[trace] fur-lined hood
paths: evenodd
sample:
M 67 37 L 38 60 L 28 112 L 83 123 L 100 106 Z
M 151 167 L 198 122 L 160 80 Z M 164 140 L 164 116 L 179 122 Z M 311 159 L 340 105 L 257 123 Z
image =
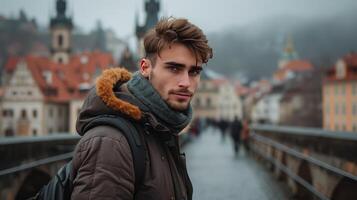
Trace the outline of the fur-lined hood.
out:
M 99 76 L 96 82 L 96 87 L 91 89 L 89 93 L 84 102 L 78 117 L 76 125 L 77 132 L 81 135 L 85 134 L 83 131 L 86 125 L 90 123 L 94 119 L 104 115 L 119 115 L 132 118 L 137 121 L 142 118 L 142 113 L 139 107 L 140 103 L 134 98 L 130 94 L 128 91 L 125 91 L 125 87 L 123 87 L 123 83 L 127 82 L 131 77 L 131 73 L 123 68 L 112 68 L 104 71 L 101 76 Z

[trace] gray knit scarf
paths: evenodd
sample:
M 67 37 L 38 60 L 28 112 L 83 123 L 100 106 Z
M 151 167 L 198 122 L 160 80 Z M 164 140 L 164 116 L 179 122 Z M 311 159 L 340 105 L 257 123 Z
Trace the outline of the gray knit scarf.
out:
M 155 90 L 150 82 L 138 72 L 135 72 L 132 77 L 127 83 L 128 90 L 147 108 L 144 110 L 148 110 L 156 116 L 160 123 L 168 127 L 175 136 L 188 125 L 192 118 L 192 111 L 191 104 L 186 110 L 181 112 L 171 109 L 167 104 L 161 97 L 157 91 Z

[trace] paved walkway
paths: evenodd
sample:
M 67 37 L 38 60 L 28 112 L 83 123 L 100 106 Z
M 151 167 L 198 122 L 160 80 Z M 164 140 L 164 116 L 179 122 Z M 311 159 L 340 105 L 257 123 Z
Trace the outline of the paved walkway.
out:
M 242 148 L 240 154 L 235 157 L 232 149 L 232 145 L 228 137 L 223 142 L 220 133 L 216 129 L 209 128 L 202 133 L 201 137 L 194 140 L 185 147 L 184 151 L 186 152 L 188 169 L 194 189 L 193 199 L 197 200 L 289 200 L 286 186 L 276 180 L 268 170 L 256 161 L 245 154 Z

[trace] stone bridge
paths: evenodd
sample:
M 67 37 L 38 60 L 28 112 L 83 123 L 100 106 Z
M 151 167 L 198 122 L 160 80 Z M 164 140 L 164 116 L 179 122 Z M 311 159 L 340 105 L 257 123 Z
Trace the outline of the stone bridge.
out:
M 314 129 L 261 125 L 253 125 L 251 128 L 251 146 L 257 158 L 266 161 L 266 165 L 271 169 L 275 176 L 288 184 L 295 198 L 307 200 L 312 199 L 317 199 L 348 200 L 357 199 L 357 134 L 344 132 L 334 132 L 318 129 Z
M 22 200 L 36 193 L 40 187 L 47 183 L 50 179 L 65 162 L 72 157 L 72 152 L 80 137 L 70 134 L 61 134 L 56 135 L 33 137 L 26 137 L 4 138 L 0 138 L 0 153 L 1 157 L 0 168 L 0 200 Z
M 222 141 L 220 131 L 211 127 L 206 128 L 198 138 L 193 138 L 184 148 L 187 154 L 189 172 L 195 188 L 194 199 L 212 200 L 216 199 L 231 200 L 239 199 L 264 200 L 284 200 L 288 199 L 301 200 L 317 199 L 348 200 L 357 200 L 357 134 L 325 131 L 320 129 L 314 129 L 261 125 L 251 125 L 250 142 L 251 150 L 249 154 L 243 151 L 235 158 L 228 136 Z M 43 137 L 19 138 L 0 138 L 0 145 L 1 160 L 0 165 L 0 199 L 9 200 L 22 200 L 36 193 L 57 171 L 71 156 L 75 145 L 78 141 L 79 137 L 68 134 L 62 134 Z

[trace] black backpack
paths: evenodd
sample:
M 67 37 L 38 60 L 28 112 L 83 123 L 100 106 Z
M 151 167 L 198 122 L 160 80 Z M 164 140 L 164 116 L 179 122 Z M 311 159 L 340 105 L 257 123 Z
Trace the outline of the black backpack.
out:
M 84 129 L 84 133 L 91 129 L 98 126 L 111 126 L 120 130 L 127 140 L 132 152 L 135 176 L 135 194 L 143 180 L 145 172 L 145 162 L 146 152 L 142 137 L 143 129 L 137 122 L 131 121 L 122 117 L 118 116 L 105 116 L 103 117 L 99 117 L 91 122 Z M 73 179 L 72 172 L 72 161 L 70 161 L 60 169 L 59 169 L 55 177 L 52 178 L 49 183 L 42 188 L 36 195 L 28 200 L 68 200 L 70 199 L 73 187 L 72 183 Z

